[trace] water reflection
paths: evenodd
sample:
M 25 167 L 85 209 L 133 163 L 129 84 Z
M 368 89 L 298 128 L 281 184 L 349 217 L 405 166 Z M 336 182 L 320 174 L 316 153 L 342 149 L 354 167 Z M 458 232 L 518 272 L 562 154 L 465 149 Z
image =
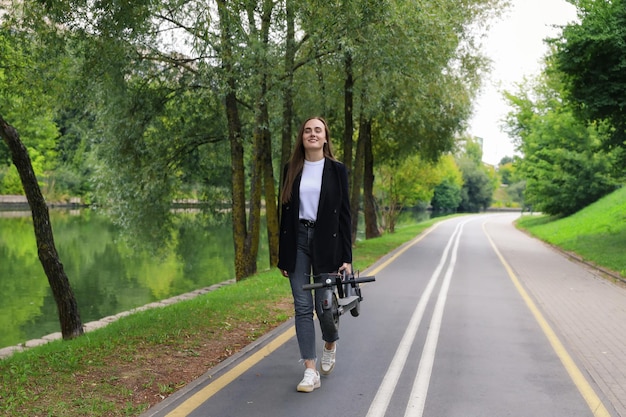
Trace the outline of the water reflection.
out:
M 78 303 L 82 321 L 85 323 L 179 294 L 208 286 L 234 277 L 232 232 L 229 219 L 218 221 L 199 212 L 182 211 L 173 214 L 166 241 L 144 246 L 125 238 L 122 232 L 104 216 L 92 210 L 70 211 L 55 209 L 50 211 L 56 246 Z M 0 212 L 0 291 L 4 296 L 0 298 L 0 348 L 59 331 L 56 304 L 38 258 L 30 211 Z M 268 268 L 266 238 L 261 237 L 259 270 Z

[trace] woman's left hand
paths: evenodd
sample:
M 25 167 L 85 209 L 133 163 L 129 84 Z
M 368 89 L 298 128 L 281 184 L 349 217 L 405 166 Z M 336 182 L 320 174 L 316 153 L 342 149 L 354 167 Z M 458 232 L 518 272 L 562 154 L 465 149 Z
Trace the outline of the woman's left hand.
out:
M 348 275 L 352 273 L 352 265 L 349 263 L 343 263 L 341 267 L 338 270 L 339 274 L 340 273 L 345 270 Z

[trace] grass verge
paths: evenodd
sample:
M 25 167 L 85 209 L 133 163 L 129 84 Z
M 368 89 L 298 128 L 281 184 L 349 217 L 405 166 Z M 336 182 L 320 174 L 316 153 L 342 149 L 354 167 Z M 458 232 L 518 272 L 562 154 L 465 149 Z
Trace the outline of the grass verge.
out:
M 53 416 L 57 417 L 76 416 L 136 416 L 201 375 L 257 338 L 288 320 L 292 316 L 293 308 L 288 281 L 274 268 L 240 282 L 174 305 L 135 313 L 71 341 L 56 341 L 18 353 L 0 362 L 0 415 L 13 416 Z M 412 239 L 441 218 L 421 223 L 397 226 L 395 234 L 386 234 L 379 238 L 358 242 L 354 250 L 354 267 L 363 270 L 394 249 Z
M 626 257 L 623 252 L 626 247 L 626 186 L 608 195 L 580 211 L 568 217 L 559 219 L 546 216 L 523 216 L 517 223 L 518 227 L 529 232 L 533 236 L 567 251 L 576 253 L 586 261 L 606 268 L 626 278 Z

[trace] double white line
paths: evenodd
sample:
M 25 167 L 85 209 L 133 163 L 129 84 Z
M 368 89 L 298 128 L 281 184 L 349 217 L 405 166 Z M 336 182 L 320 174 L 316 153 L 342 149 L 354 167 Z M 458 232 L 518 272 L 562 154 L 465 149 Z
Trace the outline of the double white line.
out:
M 409 354 L 429 300 L 446 264 L 445 274 L 434 310 L 418 369 L 405 413 L 405 417 L 422 417 L 433 365 L 446 301 L 451 278 L 455 267 L 460 239 L 464 225 L 470 220 L 457 225 L 445 248 L 439 263 L 432 275 L 418 303 L 387 372 L 369 409 L 367 417 L 384 417 Z

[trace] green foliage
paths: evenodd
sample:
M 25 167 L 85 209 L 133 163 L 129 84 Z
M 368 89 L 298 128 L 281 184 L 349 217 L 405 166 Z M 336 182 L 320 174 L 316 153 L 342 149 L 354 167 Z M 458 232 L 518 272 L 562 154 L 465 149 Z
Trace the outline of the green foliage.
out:
M 377 154 L 381 160 L 398 158 L 418 153 L 428 160 L 435 160 L 443 153 L 451 151 L 454 145 L 454 133 L 458 130 L 459 122 L 467 118 L 470 110 L 471 83 L 459 83 L 460 74 L 450 69 L 452 58 L 449 48 L 457 46 L 458 35 L 453 32 L 454 25 L 449 26 L 450 31 L 444 34 L 436 31 L 441 27 L 423 20 L 428 13 L 417 13 L 415 9 L 411 12 L 404 10 L 401 21 L 402 26 L 396 31 L 389 32 L 389 36 L 402 38 L 382 40 L 383 44 L 409 49 L 398 53 L 393 48 L 388 52 L 397 53 L 397 58 L 392 62 L 396 70 L 385 74 L 377 74 L 376 79 L 386 93 L 381 102 L 383 111 L 379 118 L 382 131 L 382 142 Z M 420 42 L 405 38 L 406 34 L 416 35 L 421 29 Z M 420 87 L 415 90 L 405 88 L 409 83 Z M 429 56 L 433 59 L 424 60 L 419 57 Z M 441 9 L 432 13 L 441 13 Z M 368 91 L 372 83 L 368 83 Z
M 19 174 L 17 170 L 13 164 L 11 166 L 0 170 L 0 194 L 17 195 L 23 195 L 24 193 Z
M 413 156 L 396 165 L 385 165 L 378 168 L 375 178 L 376 197 L 378 201 L 379 215 L 382 220 L 382 226 L 389 231 L 394 231 L 396 221 L 402 209 L 428 204 L 433 197 L 437 186 L 445 180 L 452 187 L 460 190 L 461 174 L 450 155 L 440 159 L 437 163 L 429 162 L 418 156 Z
M 461 200 L 461 191 L 463 184 L 463 175 L 452 155 L 446 155 L 439 161 L 438 166 L 441 171 L 441 175 L 442 181 L 435 187 L 431 201 L 431 205 L 434 211 L 449 212 L 456 212 Z
M 123 227 L 130 236 L 145 236 L 147 242 L 168 240 L 170 225 L 170 206 L 173 199 L 200 199 L 213 204 L 211 208 L 222 209 L 229 196 L 230 155 L 226 146 L 226 129 L 220 114 L 222 109 L 215 96 L 200 92 L 194 95 L 189 92 L 171 94 L 169 88 L 149 88 L 140 83 L 128 83 L 125 96 L 113 98 L 112 104 L 117 103 L 116 113 L 104 115 L 103 136 L 105 140 L 97 146 L 98 163 L 96 173 L 99 182 L 96 189 L 98 201 L 104 203 L 117 223 Z
M 434 194 L 431 203 L 433 211 L 440 212 L 456 212 L 462 200 L 461 191 L 461 187 L 460 187 L 448 178 L 444 178 L 443 182 L 435 187 Z
M 525 204 L 533 207 L 534 211 L 541 211 L 551 215 L 568 215 L 577 211 L 613 190 L 616 184 L 615 174 L 621 152 L 618 148 L 610 152 L 603 151 L 600 146 L 607 134 L 606 126 L 599 125 L 586 126 L 575 115 L 560 96 L 560 84 L 557 74 L 542 78 L 543 83 L 533 86 L 535 99 L 531 99 L 529 93 L 521 93 L 517 96 L 509 95 L 509 100 L 515 110 L 508 116 L 509 132 L 517 132 L 519 140 L 518 148 L 524 153 L 524 159 L 517 164 L 521 174 L 526 180 Z
M 463 212 L 478 212 L 482 210 L 486 210 L 491 204 L 494 190 L 494 184 L 492 179 L 481 165 L 476 165 L 470 160 L 463 160 L 459 163 L 463 176 L 463 186 L 461 190 L 461 200 L 458 209 Z
M 126 198 L 113 188 L 107 171 L 130 170 L 148 183 L 156 177 L 144 174 L 146 170 L 163 170 L 149 165 L 167 163 L 175 175 L 148 188 L 164 187 L 164 194 L 194 195 L 205 186 L 203 179 L 214 177 L 208 173 L 221 160 L 217 188 L 228 186 L 228 162 L 224 160 L 224 148 L 216 151 L 222 158 L 207 162 L 200 147 L 225 139 L 226 127 L 224 110 L 221 103 L 226 87 L 219 63 L 206 58 L 220 50 L 219 34 L 205 3 L 134 2 L 132 7 L 112 0 L 98 3 L 57 1 L 29 2 L 27 15 L 15 14 L 13 29 L 21 24 L 36 28 L 34 42 L 55 51 L 56 61 L 50 55 L 42 62 L 51 67 L 63 61 L 66 90 L 56 91 L 59 107 L 54 118 L 62 133 L 55 135 L 56 162 L 66 172 L 55 177 L 57 192 L 84 193 L 91 191 L 84 179 L 90 175 L 112 192 L 100 198 L 101 203 Z M 298 52 L 294 83 L 297 115 L 323 114 L 332 122 L 335 133 L 341 130 L 343 69 L 341 62 L 347 53 L 354 58 L 355 96 L 364 113 L 378 118 L 380 148 L 409 155 L 418 152 L 431 160 L 454 147 L 453 135 L 468 116 L 471 96 L 478 84 L 477 72 L 484 63 L 465 35 L 469 22 L 489 16 L 503 2 L 479 0 L 460 7 L 452 1 L 449 6 L 423 1 L 417 6 L 411 1 L 380 2 L 358 1 L 330 4 L 313 0 L 294 4 L 295 15 L 304 38 Z M 261 41 L 256 27 L 263 2 L 228 4 L 236 51 L 237 91 L 245 134 L 252 133 L 256 110 L 251 105 L 259 94 L 259 78 L 266 75 L 271 89 L 264 98 L 274 113 L 279 106 L 283 75 L 281 35 L 285 16 L 279 4 L 265 3 L 273 6 L 272 36 L 267 49 Z M 135 138 L 150 135 L 157 132 L 146 147 L 127 146 L 127 140 L 116 137 L 120 134 Z M 116 161 L 118 150 L 135 153 L 135 161 Z M 281 117 L 271 116 L 272 130 L 280 130 Z M 45 19 L 60 23 L 67 30 L 58 33 Z M 147 91 L 158 95 L 144 101 L 140 96 Z M 249 156 L 249 141 L 245 135 L 243 145 Z M 328 11 L 322 15 L 316 12 L 321 9 Z
M 496 191 L 494 195 L 494 199 L 493 206 L 498 207 L 519 207 L 523 205 L 524 199 L 524 193 L 526 186 L 526 180 L 522 177 L 518 168 L 520 158 L 516 156 L 514 157 L 503 157 L 498 166 L 496 174 L 498 179 Z
M 500 176 L 500 182 L 503 184 L 510 185 L 512 182 L 512 178 L 514 175 L 514 171 L 515 169 L 512 162 L 503 165 L 502 164 L 498 166 L 498 173 Z
M 0 29 L 0 55 L 4 64 L 0 67 L 0 108 L 4 119 L 15 127 L 23 143 L 27 146 L 34 170 L 45 193 L 51 188 L 56 187 L 52 172 L 59 167 L 59 156 L 57 143 L 60 133 L 55 118 L 63 93 L 62 87 L 68 80 L 70 63 L 65 52 L 52 31 L 44 25 L 40 26 L 31 14 L 24 15 L 16 10 L 7 19 L 3 19 Z M 10 158 L 7 147 L 2 143 L 0 147 L 0 172 L 4 178 L 0 184 L 0 194 L 5 193 L 22 194 L 21 183 L 18 187 L 13 170 L 6 171 L 4 163 L 10 164 Z M 23 20 L 17 20 L 22 15 Z
M 22 195 L 24 193 L 20 177 L 18 172 L 14 165 L 4 168 L 0 168 L 0 170 L 3 174 L 0 183 L 0 194 L 7 194 Z M 36 176 L 41 179 L 49 180 L 46 175 L 46 170 L 43 168 L 50 162 L 50 158 L 47 158 L 38 151 L 38 149 L 29 147 L 28 151 L 32 166 Z M 42 186 L 43 182 L 40 182 L 40 186 Z
M 504 166 L 514 162 L 515 161 L 515 157 L 505 156 L 500 161 L 498 165 L 500 166 Z
M 515 202 L 523 206 L 525 202 L 524 199 L 524 195 L 526 188 L 526 180 L 522 180 L 512 184 L 508 186 L 507 191 L 507 195 Z
M 590 123 L 608 120 L 614 128 L 610 135 L 602 139 L 606 149 L 623 146 L 626 140 L 626 118 L 624 113 L 626 90 L 626 4 L 625 0 L 603 1 L 581 0 L 576 2 L 580 21 L 565 26 L 561 36 L 553 41 L 557 49 L 554 56 L 556 68 L 565 74 L 566 97 L 575 103 L 577 112 L 583 119 Z
M 483 164 L 482 159 L 482 147 L 478 139 L 470 137 L 465 137 L 459 141 L 460 149 L 457 150 L 456 161 L 462 175 L 461 200 L 458 206 L 458 210 L 465 212 L 478 212 L 482 210 L 486 210 L 491 204 L 494 191 L 498 183 L 498 177 L 493 167 Z
M 479 167 L 482 163 L 482 159 L 483 153 L 482 148 L 482 144 L 479 139 L 474 138 L 470 137 L 466 137 L 463 144 L 462 151 L 462 158 L 472 164 Z

